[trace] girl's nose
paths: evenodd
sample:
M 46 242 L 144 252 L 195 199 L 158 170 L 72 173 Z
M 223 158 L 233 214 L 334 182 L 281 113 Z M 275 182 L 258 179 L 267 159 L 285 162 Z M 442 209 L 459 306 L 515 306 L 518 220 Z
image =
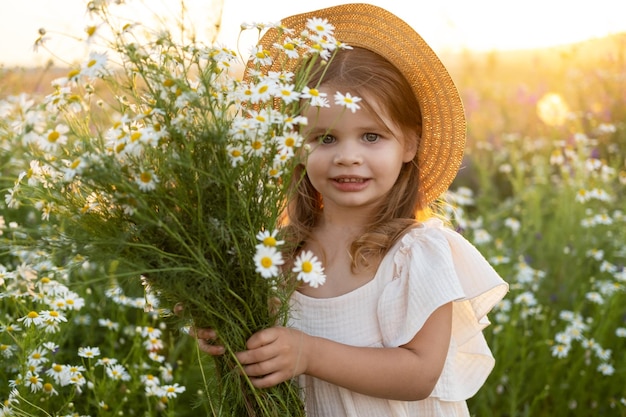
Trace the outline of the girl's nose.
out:
M 334 157 L 333 162 L 338 165 L 359 165 L 363 162 L 363 158 L 359 148 L 357 144 L 353 144 L 347 141 L 345 141 L 338 146 L 335 153 Z

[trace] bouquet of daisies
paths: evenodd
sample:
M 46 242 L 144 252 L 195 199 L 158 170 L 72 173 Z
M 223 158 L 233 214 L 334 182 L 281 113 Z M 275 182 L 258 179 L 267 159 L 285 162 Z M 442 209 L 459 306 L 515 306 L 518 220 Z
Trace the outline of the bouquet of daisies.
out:
M 182 303 L 190 325 L 215 328 L 227 353 L 217 359 L 207 387 L 214 416 L 304 416 L 298 388 L 288 382 L 267 390 L 254 389 L 240 369 L 233 353 L 244 349 L 248 336 L 263 328 L 287 323 L 289 298 L 301 279 L 314 286 L 324 282 L 323 268 L 311 253 L 302 253 L 285 268 L 279 226 L 285 203 L 306 150 L 298 128 L 307 122 L 299 115 L 304 105 L 324 105 L 324 99 L 306 87 L 310 66 L 317 60 L 329 60 L 338 46 L 327 25 L 311 24 L 308 32 L 290 37 L 290 50 L 281 59 L 293 61 L 284 68 L 301 68 L 294 72 L 269 72 L 264 70 L 271 62 L 266 50 L 253 51 L 243 80 L 232 73 L 240 59 L 230 48 L 176 44 L 165 30 L 139 43 L 131 25 L 110 28 L 114 36 L 107 52 L 92 53 L 85 63 L 54 82 L 55 92 L 30 108 L 38 122 L 26 122 L 17 134 L 31 151 L 31 163 L 5 196 L 8 206 L 32 205 L 52 224 L 42 242 L 58 246 L 105 266 L 112 279 L 140 280 L 162 311 L 169 312 L 176 303 Z

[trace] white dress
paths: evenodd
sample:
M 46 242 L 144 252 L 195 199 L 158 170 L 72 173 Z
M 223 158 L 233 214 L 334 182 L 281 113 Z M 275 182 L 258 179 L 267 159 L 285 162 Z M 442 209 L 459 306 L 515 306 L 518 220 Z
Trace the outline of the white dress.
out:
M 306 375 L 298 377 L 306 405 L 307 417 L 361 417 L 470 416 L 465 401 L 478 391 L 493 368 L 495 361 L 481 331 L 489 324 L 486 315 L 507 292 L 508 286 L 472 244 L 438 220 L 430 219 L 421 226 L 410 230 L 394 245 L 383 259 L 373 279 L 364 285 L 346 294 L 331 298 L 312 298 L 299 293 L 293 294 L 291 326 L 312 335 L 355 346 L 372 347 L 396 347 L 409 342 L 420 329 L 433 311 L 450 301 L 454 301 L 451 343 L 442 373 L 431 395 L 426 399 L 419 401 L 395 401 L 366 396 Z

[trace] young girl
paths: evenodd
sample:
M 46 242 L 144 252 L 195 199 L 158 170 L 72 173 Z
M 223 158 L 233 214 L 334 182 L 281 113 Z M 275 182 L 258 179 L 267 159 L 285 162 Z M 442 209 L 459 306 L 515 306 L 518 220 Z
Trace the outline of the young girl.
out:
M 298 250 L 310 250 L 323 260 L 327 281 L 317 288 L 303 286 L 293 296 L 291 326 L 265 329 L 249 338 L 246 351 L 236 354 L 254 385 L 262 389 L 298 376 L 305 400 L 308 417 L 469 416 L 465 400 L 477 392 L 494 366 L 494 360 L 481 332 L 488 323 L 486 314 L 506 293 L 507 285 L 470 243 L 433 216 L 426 220 L 430 206 L 450 185 L 461 162 L 465 137 L 465 119 L 459 95 L 443 64 L 415 31 L 393 14 L 372 5 L 348 4 L 283 19 L 282 25 L 300 32 L 309 17 L 325 19 L 335 27 L 335 37 L 353 48 L 341 51 L 317 73 L 324 74 L 318 91 L 332 96 L 338 90 L 362 98 L 360 111 L 352 112 L 332 103 L 328 108 L 310 108 L 305 114 L 309 122 L 305 133 L 310 150 L 303 167 L 306 173 L 288 210 L 289 223 L 283 231 L 285 238 L 295 240 Z M 201 349 L 212 355 L 224 353 L 222 347 L 211 344 L 216 335 L 212 329 L 196 329 Z M 272 30 L 261 40 L 269 49 L 280 35 Z M 318 77 L 310 85 L 317 86 Z

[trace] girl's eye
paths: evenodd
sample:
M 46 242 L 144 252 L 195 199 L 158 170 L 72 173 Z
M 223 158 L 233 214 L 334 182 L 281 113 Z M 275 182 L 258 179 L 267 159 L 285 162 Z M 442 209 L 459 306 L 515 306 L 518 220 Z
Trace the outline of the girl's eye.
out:
M 323 136 L 318 136 L 316 139 L 318 143 L 325 144 L 330 144 L 335 142 L 335 137 L 331 135 L 321 135 Z
M 363 138 L 366 142 L 373 143 L 378 141 L 380 137 L 378 134 L 374 133 L 367 133 L 365 134 L 364 134 Z

